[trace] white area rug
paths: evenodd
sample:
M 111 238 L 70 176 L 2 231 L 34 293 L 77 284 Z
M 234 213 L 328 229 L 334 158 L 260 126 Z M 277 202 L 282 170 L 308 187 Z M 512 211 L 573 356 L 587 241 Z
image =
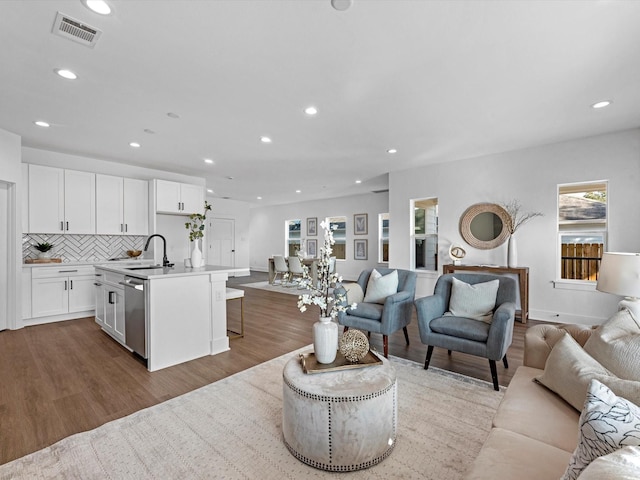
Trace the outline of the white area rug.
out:
M 392 357 L 398 378 L 398 433 L 396 447 L 389 457 L 379 464 L 369 469 L 351 473 L 328 473 L 307 466 L 291 455 L 283 443 L 281 430 L 282 408 L 282 369 L 286 362 L 299 352 L 312 350 L 306 347 L 181 396 L 86 432 L 71 436 L 47 448 L 0 466 L 0 478 L 81 479 L 292 479 L 325 478 L 348 479 L 459 479 L 476 456 L 489 431 L 492 418 L 504 393 L 494 391 L 490 384 L 434 368 L 425 371 L 420 364 Z

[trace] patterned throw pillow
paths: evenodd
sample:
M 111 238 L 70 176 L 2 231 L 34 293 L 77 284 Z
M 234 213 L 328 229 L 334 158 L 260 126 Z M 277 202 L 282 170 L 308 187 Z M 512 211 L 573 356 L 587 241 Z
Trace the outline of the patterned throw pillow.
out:
M 640 476 L 640 447 L 628 446 L 607 455 L 595 459 L 579 476 L 579 480 L 637 480 Z
M 469 318 L 482 321 L 486 323 L 491 323 L 493 316 L 499 284 L 499 280 L 495 280 L 474 284 L 472 285 L 453 277 L 452 289 L 449 304 L 449 311 L 444 315 L 451 315 L 459 317 Z
M 364 299 L 364 303 L 375 303 L 384 304 L 387 297 L 396 293 L 398 288 L 398 274 L 397 270 L 394 270 L 390 273 L 384 276 L 374 269 L 373 270 L 368 281 Z
M 616 396 L 610 389 L 597 380 L 592 380 L 590 384 L 582 413 L 579 422 L 579 442 L 572 456 L 567 469 L 561 480 L 575 480 L 588 465 L 597 458 L 606 455 L 626 446 L 640 446 L 640 407 L 621 397 Z

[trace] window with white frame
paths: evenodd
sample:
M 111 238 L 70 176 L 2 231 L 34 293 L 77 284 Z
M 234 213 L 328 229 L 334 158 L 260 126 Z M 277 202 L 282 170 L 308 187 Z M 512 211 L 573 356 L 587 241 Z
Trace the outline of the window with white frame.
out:
M 606 246 L 607 232 L 607 218 L 608 206 L 607 201 L 608 185 L 606 181 L 584 183 L 564 184 L 558 186 L 558 211 L 559 275 L 560 279 L 583 281 L 597 281 L 601 259 Z
M 414 239 L 413 243 L 414 247 L 413 255 L 414 259 L 414 268 L 433 271 L 437 271 L 438 267 L 438 202 L 437 198 L 428 198 L 411 200 L 413 215 L 412 221 L 414 234 Z
M 301 219 L 295 219 L 293 220 L 286 220 L 286 254 L 289 256 L 294 256 L 298 254 L 302 247 L 301 242 Z
M 327 220 L 332 231 L 335 242 L 332 248 L 333 252 L 332 254 L 337 259 L 346 260 L 346 216 L 336 216 L 334 217 L 328 217 Z
M 378 263 L 388 263 L 389 259 L 389 213 L 382 213 L 378 215 L 378 221 L 379 229 L 378 236 L 379 240 L 378 259 Z

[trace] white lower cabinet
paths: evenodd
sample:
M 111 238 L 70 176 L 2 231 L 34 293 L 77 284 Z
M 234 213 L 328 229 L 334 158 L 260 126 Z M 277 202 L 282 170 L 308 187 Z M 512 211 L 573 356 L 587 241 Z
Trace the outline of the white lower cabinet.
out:
M 106 272 L 96 273 L 95 287 L 96 309 L 96 321 L 102 328 L 106 332 L 121 343 L 125 344 L 125 319 L 124 296 L 124 287 L 119 283 L 124 281 L 124 275 Z
M 33 268 L 31 282 L 31 318 L 59 315 L 78 312 L 91 311 L 95 309 L 94 286 L 94 266 L 68 268 L 62 267 L 49 267 Z

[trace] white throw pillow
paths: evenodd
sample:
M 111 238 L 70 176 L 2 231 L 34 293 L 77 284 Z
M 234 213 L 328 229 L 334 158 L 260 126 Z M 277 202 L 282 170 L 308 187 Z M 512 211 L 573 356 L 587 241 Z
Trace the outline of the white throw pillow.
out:
M 395 270 L 388 274 L 383 276 L 374 268 L 371 274 L 370 274 L 364 298 L 364 303 L 373 303 L 384 304 L 387 297 L 396 293 L 398 288 L 398 272 Z
M 607 455 L 599 457 L 589 464 L 585 470 L 578 476 L 579 480 L 636 480 L 640 478 L 640 447 L 632 446 L 628 446 Z
M 449 310 L 446 314 L 461 317 L 469 318 L 482 321 L 486 323 L 491 323 L 493 316 L 499 284 L 498 279 L 472 285 L 453 277 L 452 289 L 449 304 Z
M 359 303 L 363 302 L 364 298 L 364 293 L 361 287 L 358 283 L 351 283 L 347 284 L 343 284 L 343 287 L 346 291 L 346 300 L 348 304 Z
M 606 386 L 597 380 L 592 380 L 589 386 L 587 395 L 579 422 L 580 431 L 578 445 L 561 480 L 575 480 L 590 463 L 599 457 L 606 455 L 626 446 L 640 446 L 640 407 L 625 399 L 617 396 Z
M 593 333 L 584 345 L 585 351 L 618 377 L 633 380 L 640 381 L 640 327 L 628 310 L 624 309 L 615 314 L 598 328 Z
M 604 383 L 616 394 L 624 397 L 633 402 L 640 402 L 640 382 L 621 379 L 613 375 L 587 353 L 583 349 L 569 334 L 565 333 L 561 339 L 554 345 L 547 359 L 543 374 L 534 379 L 557 394 L 579 411 L 583 408 L 585 397 L 591 380 L 596 379 Z

